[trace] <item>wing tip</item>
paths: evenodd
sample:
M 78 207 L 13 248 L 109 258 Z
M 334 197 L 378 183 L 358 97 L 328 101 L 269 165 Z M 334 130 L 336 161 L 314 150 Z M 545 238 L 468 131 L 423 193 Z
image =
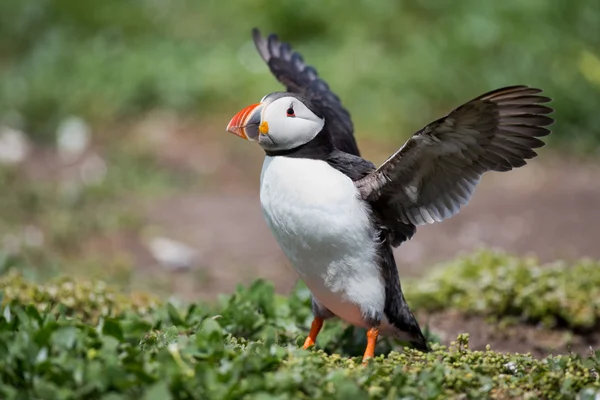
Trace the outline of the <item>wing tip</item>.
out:
M 524 96 L 532 97 L 536 98 L 536 103 L 544 103 L 551 102 L 552 98 L 545 96 L 541 96 L 538 94 L 543 93 L 542 89 L 526 85 L 512 85 L 503 87 L 487 92 L 476 98 L 473 100 L 502 100 Z
M 271 55 L 268 48 L 268 42 L 262 35 L 260 31 L 257 27 L 253 27 L 251 31 L 253 41 L 258 52 L 261 57 L 264 61 L 268 63 L 269 59 L 270 59 Z
M 542 89 L 525 85 L 514 85 L 495 90 L 482 95 L 479 99 L 490 101 L 496 104 L 499 108 L 512 109 L 509 114 L 502 116 L 501 119 L 507 122 L 513 119 L 524 118 L 528 120 L 523 124 L 531 126 L 531 128 L 541 128 L 553 125 L 557 121 L 549 115 L 554 113 L 555 109 L 546 104 L 552 102 L 552 98 L 548 96 L 541 96 L 540 93 L 544 93 Z M 535 106 L 533 111 L 528 112 L 527 108 Z M 544 136 L 550 133 L 549 129 L 548 131 Z

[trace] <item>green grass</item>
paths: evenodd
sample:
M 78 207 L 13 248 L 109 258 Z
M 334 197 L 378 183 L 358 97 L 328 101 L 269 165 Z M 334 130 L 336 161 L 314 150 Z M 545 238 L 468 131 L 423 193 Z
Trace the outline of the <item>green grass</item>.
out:
M 294 1 L 227 2 L 180 0 L 168 3 L 145 0 L 109 0 L 84 6 L 77 0 L 50 0 L 31 2 L 8 0 L 0 3 L 0 118 L 40 139 L 52 139 L 56 125 L 66 116 L 79 115 L 95 125 L 138 114 L 154 108 L 166 108 L 203 117 L 222 116 L 223 120 L 243 106 L 280 87 L 266 70 L 250 43 L 250 29 L 254 26 L 277 33 L 294 44 L 338 92 L 354 116 L 360 136 L 402 138 L 461 103 L 485 91 L 505 85 L 526 84 L 542 87 L 555 99 L 557 125 L 550 141 L 561 147 L 586 151 L 598 149 L 600 66 L 600 3 L 591 1 L 559 2 L 509 0 L 504 2 L 400 1 L 355 2 L 351 5 L 338 0 L 325 3 Z
M 406 295 L 413 307 L 431 312 L 450 308 L 458 310 L 468 315 L 481 315 L 508 322 L 541 323 L 548 328 L 564 328 L 575 331 L 592 331 L 600 326 L 600 263 L 590 260 L 582 260 L 571 265 L 563 262 L 556 262 L 549 265 L 540 265 L 535 258 L 520 258 L 497 252 L 483 251 L 469 256 L 463 257 L 434 269 L 418 281 L 405 284 Z
M 8 274 L 0 283 L 5 295 L 0 310 L 0 394 L 4 399 L 220 399 L 365 398 L 386 399 L 404 398 L 425 399 L 469 398 L 569 399 L 579 395 L 581 399 L 593 399 L 600 391 L 597 371 L 600 366 L 600 354 L 591 352 L 588 356 L 566 355 L 536 359 L 529 355 L 469 350 L 467 334 L 460 335 L 449 347 L 433 344 L 433 352 L 425 354 L 412 350 L 396 351 L 376 357 L 367 367 L 362 367 L 352 336 L 342 336 L 341 340 L 328 339 L 332 324 L 327 324 L 318 344 L 324 343 L 325 351 L 300 351 L 309 310 L 305 291 L 301 289 L 287 299 L 274 295 L 272 287 L 262 282 L 241 289 L 212 306 L 197 304 L 185 308 L 137 296 L 129 297 L 112 290 L 101 283 L 79 282 L 64 278 L 41 285 L 29 283 L 16 274 Z

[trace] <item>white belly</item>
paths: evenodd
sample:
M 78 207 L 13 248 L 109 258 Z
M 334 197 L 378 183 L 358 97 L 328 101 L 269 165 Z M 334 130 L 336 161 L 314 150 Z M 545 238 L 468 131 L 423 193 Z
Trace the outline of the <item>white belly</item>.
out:
M 337 316 L 356 326 L 365 326 L 364 316 L 373 317 L 382 315 L 385 301 L 385 288 L 376 261 L 376 251 L 374 241 L 375 232 L 370 223 L 365 203 L 359 199 L 354 183 L 346 176 L 323 161 L 278 156 L 266 158 L 262 169 L 260 198 L 264 216 L 273 234 L 294 268 L 307 285 L 315 298 Z

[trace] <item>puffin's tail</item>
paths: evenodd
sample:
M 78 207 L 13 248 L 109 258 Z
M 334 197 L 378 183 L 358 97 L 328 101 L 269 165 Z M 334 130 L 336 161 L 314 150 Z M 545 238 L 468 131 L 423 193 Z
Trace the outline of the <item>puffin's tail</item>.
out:
M 382 326 L 382 333 L 388 335 L 407 341 L 414 347 L 420 351 L 427 352 L 430 350 L 426 340 L 416 319 L 410 309 L 403 295 L 398 272 L 395 262 L 391 246 L 389 244 L 383 243 L 386 248 L 381 249 L 380 254 L 382 257 L 382 270 L 384 274 L 386 289 L 386 299 L 384 311 L 388 323 Z
M 400 292 L 401 301 L 394 304 L 390 301 L 386 301 L 385 313 L 387 318 L 387 324 L 382 324 L 381 331 L 383 335 L 395 337 L 396 339 L 410 343 L 413 347 L 423 352 L 430 351 L 427 341 L 421 330 L 419 325 L 416 319 L 410 310 L 402 294 Z

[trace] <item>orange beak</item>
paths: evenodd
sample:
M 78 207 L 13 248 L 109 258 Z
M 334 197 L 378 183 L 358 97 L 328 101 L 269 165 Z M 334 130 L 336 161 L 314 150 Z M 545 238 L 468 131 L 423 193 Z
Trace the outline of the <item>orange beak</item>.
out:
M 226 129 L 227 131 L 247 140 L 256 140 L 259 133 L 259 127 L 261 120 L 261 114 L 262 104 L 258 103 L 247 107 L 238 112 L 230 121 Z

